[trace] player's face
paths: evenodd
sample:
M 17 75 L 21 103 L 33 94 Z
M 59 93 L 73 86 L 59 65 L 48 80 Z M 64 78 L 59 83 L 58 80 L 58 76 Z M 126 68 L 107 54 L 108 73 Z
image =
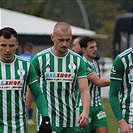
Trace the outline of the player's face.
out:
M 78 53 L 82 50 L 81 49 L 79 42 L 79 39 L 78 38 L 74 40 L 72 46 L 72 50 L 77 53 Z
M 54 46 L 58 54 L 59 55 L 63 55 L 67 53 L 68 49 L 70 46 L 72 38 L 72 35 L 70 31 L 65 32 L 65 33 L 61 31 L 60 31 L 56 34 L 51 36 L 52 41 L 54 42 Z
M 12 35 L 10 39 L 7 39 L 2 36 L 0 38 L 0 60 L 4 62 L 9 63 L 13 61 L 14 59 L 14 54 L 15 54 L 17 47 L 18 49 L 18 44 L 17 39 L 13 36 Z
M 96 57 L 97 53 L 97 46 L 96 42 L 92 41 L 94 42 L 89 42 L 87 45 L 86 50 L 85 48 L 85 52 L 88 58 L 90 58 L 94 59 Z

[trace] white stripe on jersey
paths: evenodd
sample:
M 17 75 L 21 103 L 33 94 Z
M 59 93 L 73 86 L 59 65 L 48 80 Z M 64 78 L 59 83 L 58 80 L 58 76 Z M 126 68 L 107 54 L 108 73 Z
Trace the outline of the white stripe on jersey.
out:
M 7 91 L 5 90 L 2 91 L 3 95 L 3 102 L 2 100 L 3 106 L 3 119 L 4 125 L 7 125 L 7 101 L 6 103 L 7 99 Z M 4 79 L 3 76 L 4 78 L 6 74 L 5 65 L 4 63 L 0 64 L 2 65 L 1 71 L 2 69 L 1 73 L 2 71 L 2 79 Z M 4 126 L 4 132 L 8 132 L 8 127 L 6 126 Z
M 21 91 L 19 91 L 19 98 L 20 96 L 19 101 L 19 113 L 21 114 L 20 117 L 23 113 L 23 108 L 22 103 L 20 97 L 21 99 Z M 24 128 L 23 125 L 24 125 L 23 121 L 23 117 L 21 117 L 19 118 L 20 122 L 20 128 L 21 126 L 20 131 L 23 132 L 24 132 Z M 19 69 L 23 69 L 22 61 L 19 61 Z M 22 81 L 23 79 L 23 77 L 19 77 L 21 78 Z M 23 85 L 25 86 L 27 85 Z M 20 76 L 21 76 L 21 75 L 20 74 Z M 25 87 L 25 88 L 26 88 L 27 87 Z M 23 95 L 24 95 L 24 94 L 23 93 Z M 25 97 L 24 96 L 24 98 L 25 98 Z
M 56 102 L 56 100 L 54 99 L 55 102 L 55 107 L 57 107 L 56 110 L 61 109 L 59 108 L 59 104 L 58 103 L 59 103 L 59 98 L 58 98 L 58 95 L 57 92 L 59 91 L 57 90 L 58 82 L 54 82 L 54 89 L 53 92 L 55 94 L 55 96 L 57 96 L 57 100 L 58 100 L 58 102 Z M 58 72 L 58 67 L 57 66 L 58 66 L 58 58 L 56 58 L 56 56 L 54 56 L 54 72 Z M 59 127 L 59 121 L 60 119 L 59 119 L 60 114 L 57 114 L 57 111 L 55 113 L 56 113 L 56 118 L 55 118 L 56 120 L 55 120 L 56 121 L 56 126 Z M 54 90 L 56 90 L 55 92 Z M 56 98 L 56 97 L 55 98 Z M 57 104 L 56 103 L 57 103 Z
M 12 112 L 12 121 L 11 119 L 12 123 L 12 132 L 15 132 L 16 131 L 16 127 L 15 114 L 15 103 L 14 105 L 15 101 L 15 90 L 12 90 L 11 93 L 11 98 L 13 102 L 11 102 Z M 10 65 L 11 69 L 10 67 L 11 71 L 11 79 L 15 79 L 15 72 L 14 67 L 14 63 L 13 63 Z
M 71 106 L 69 107 L 73 107 L 72 102 L 72 100 L 70 100 L 71 99 L 73 98 L 69 98 L 69 105 Z M 71 115 L 70 113 L 70 119 L 71 119 L 72 116 L 73 117 L 73 112 L 74 112 L 73 108 L 71 108 L 72 111 L 70 111 Z M 72 55 L 70 55 L 71 60 L 70 61 L 71 64 L 73 64 L 74 60 Z M 72 118 L 73 119 L 71 120 L 70 121 L 70 125 L 73 125 L 73 121 L 72 120 L 74 119 Z M 72 83 L 71 85 L 70 83 L 71 86 L 69 86 L 70 88 L 69 87 L 70 90 L 69 91 L 73 90 L 72 89 Z M 74 73 L 74 69 L 71 69 L 71 73 Z M 72 97 L 73 97 L 72 92 L 70 92 L 71 96 Z M 77 76 L 76 74 L 75 76 Z M 73 80 L 73 82 L 74 82 L 74 81 Z M 69 97 L 70 97 L 70 96 L 69 95 Z M 67 114 L 67 113 L 66 112 L 66 114 Z
M 62 92 L 61 99 L 62 97 L 62 101 L 66 101 L 65 98 L 65 90 L 64 89 L 60 92 Z M 63 115 L 66 114 L 67 114 L 67 110 L 65 105 L 63 108 Z M 66 65 L 63 65 L 62 71 L 65 72 L 66 72 Z M 62 64 L 66 64 L 66 59 L 65 57 L 62 61 Z M 68 120 L 65 119 L 63 122 L 63 126 L 67 127 L 66 126 L 66 121 Z M 62 88 L 66 88 L 66 83 L 64 83 L 63 85 L 62 83 Z M 63 118 L 66 118 L 66 117 L 63 116 Z
M 121 59 L 122 57 L 123 56 L 127 54 L 132 51 L 132 47 L 124 51 L 118 55 Z
M 46 98 L 48 101 L 51 101 L 51 99 L 50 99 L 50 95 L 52 95 L 50 94 L 50 84 L 47 84 L 47 86 L 46 86 L 46 92 L 48 96 Z M 51 119 L 52 119 L 52 106 L 51 105 L 50 102 L 48 102 L 48 106 L 49 108 L 48 108 L 48 112 Z M 49 59 L 50 58 L 50 54 L 48 53 L 48 54 L 46 54 L 46 66 L 50 65 L 50 60 Z M 50 72 L 50 67 L 49 67 L 46 69 L 46 72 Z M 43 79 L 41 84 L 43 84 Z M 42 63 L 43 61 L 40 61 Z M 41 70 L 42 73 L 42 70 Z M 43 75 L 43 74 L 40 74 Z M 51 123 L 52 123 L 52 120 Z M 41 56 L 42 57 L 42 56 Z M 42 65 L 41 65 L 42 66 Z M 42 67 L 41 67 L 42 68 Z M 49 89 L 49 90 L 48 90 Z

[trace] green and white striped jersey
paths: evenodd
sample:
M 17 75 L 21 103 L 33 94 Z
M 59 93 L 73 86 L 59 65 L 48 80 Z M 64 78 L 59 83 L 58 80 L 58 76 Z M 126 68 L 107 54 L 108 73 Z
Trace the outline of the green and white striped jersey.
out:
M 22 59 L 16 55 L 15 54 L 15 58 L 13 62 L 11 63 L 2 63 L 4 62 L 0 61 L 0 133 L 26 133 L 26 105 L 25 107 L 26 89 L 27 82 L 28 80 L 28 84 L 32 84 L 32 83 L 37 81 L 36 79 L 34 66 L 29 64 L 31 63 Z
M 120 96 L 120 103 L 123 116 L 125 119 L 129 124 L 132 128 L 133 130 L 133 47 L 132 47 L 119 54 L 114 61 L 113 66 L 111 70 L 111 72 L 110 79 L 113 80 L 121 81 Z
M 97 86 L 89 81 L 88 80 L 89 84 L 89 88 L 91 100 L 91 104 L 89 105 L 93 106 L 97 106 L 101 105 L 101 103 L 99 93 L 100 90 L 99 90 L 98 86 Z M 94 60 L 93 61 L 93 62 L 88 61 L 85 57 L 82 58 L 85 60 L 86 64 L 86 68 L 87 76 L 92 75 L 90 74 L 95 73 L 99 76 L 100 72 L 99 74 L 99 70 L 97 62 Z
M 34 56 L 31 62 L 32 62 L 36 70 L 40 85 L 41 89 L 43 90 L 48 103 L 48 109 L 49 115 L 51 119 L 52 126 L 63 127 L 71 127 L 75 126 L 77 120 L 76 119 L 76 112 L 75 103 L 76 105 L 75 92 L 76 88 L 77 78 L 81 78 L 86 77 L 86 68 L 85 63 L 82 57 L 70 50 L 68 50 L 68 52 L 66 56 L 62 57 L 58 57 L 53 54 L 50 47 L 47 49 L 39 53 Z

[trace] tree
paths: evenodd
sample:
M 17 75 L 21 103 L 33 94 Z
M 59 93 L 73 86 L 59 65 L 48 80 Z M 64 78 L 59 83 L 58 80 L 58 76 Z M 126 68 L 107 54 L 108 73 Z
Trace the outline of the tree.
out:
M 37 0 L 39 1 L 31 0 L 23 0 L 25 1 L 19 0 L 10 0 L 4 1 L 6 0 L 1 0 L 0 3 L 1 8 L 5 8 L 25 13 L 33 15 L 47 19 L 58 21 L 65 21 L 73 25 L 85 28 L 82 15 L 76 0 Z M 131 12 L 132 10 L 133 4 L 132 0 L 114 0 L 116 1 L 110 0 L 82 0 L 82 2 L 86 10 L 88 16 L 90 29 L 96 31 L 97 34 L 104 34 L 108 35 L 108 39 L 106 40 L 98 40 L 101 44 L 102 47 L 100 47 L 101 53 L 105 56 L 111 56 L 112 43 L 115 20 L 116 15 L 124 13 Z

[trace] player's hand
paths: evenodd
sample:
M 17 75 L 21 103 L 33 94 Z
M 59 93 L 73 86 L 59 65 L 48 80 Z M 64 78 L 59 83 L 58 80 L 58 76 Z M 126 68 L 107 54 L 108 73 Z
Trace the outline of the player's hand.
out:
M 127 122 L 123 119 L 122 119 L 118 121 L 118 124 L 120 128 L 120 133 L 133 133 L 131 128 Z
M 48 116 L 44 116 L 42 120 L 42 122 L 40 126 L 39 131 L 36 133 L 52 133 L 52 130 L 50 122 L 50 118 Z
M 88 115 L 87 113 L 82 112 L 79 117 L 78 119 L 79 127 L 82 128 L 83 128 L 88 125 L 89 120 Z

